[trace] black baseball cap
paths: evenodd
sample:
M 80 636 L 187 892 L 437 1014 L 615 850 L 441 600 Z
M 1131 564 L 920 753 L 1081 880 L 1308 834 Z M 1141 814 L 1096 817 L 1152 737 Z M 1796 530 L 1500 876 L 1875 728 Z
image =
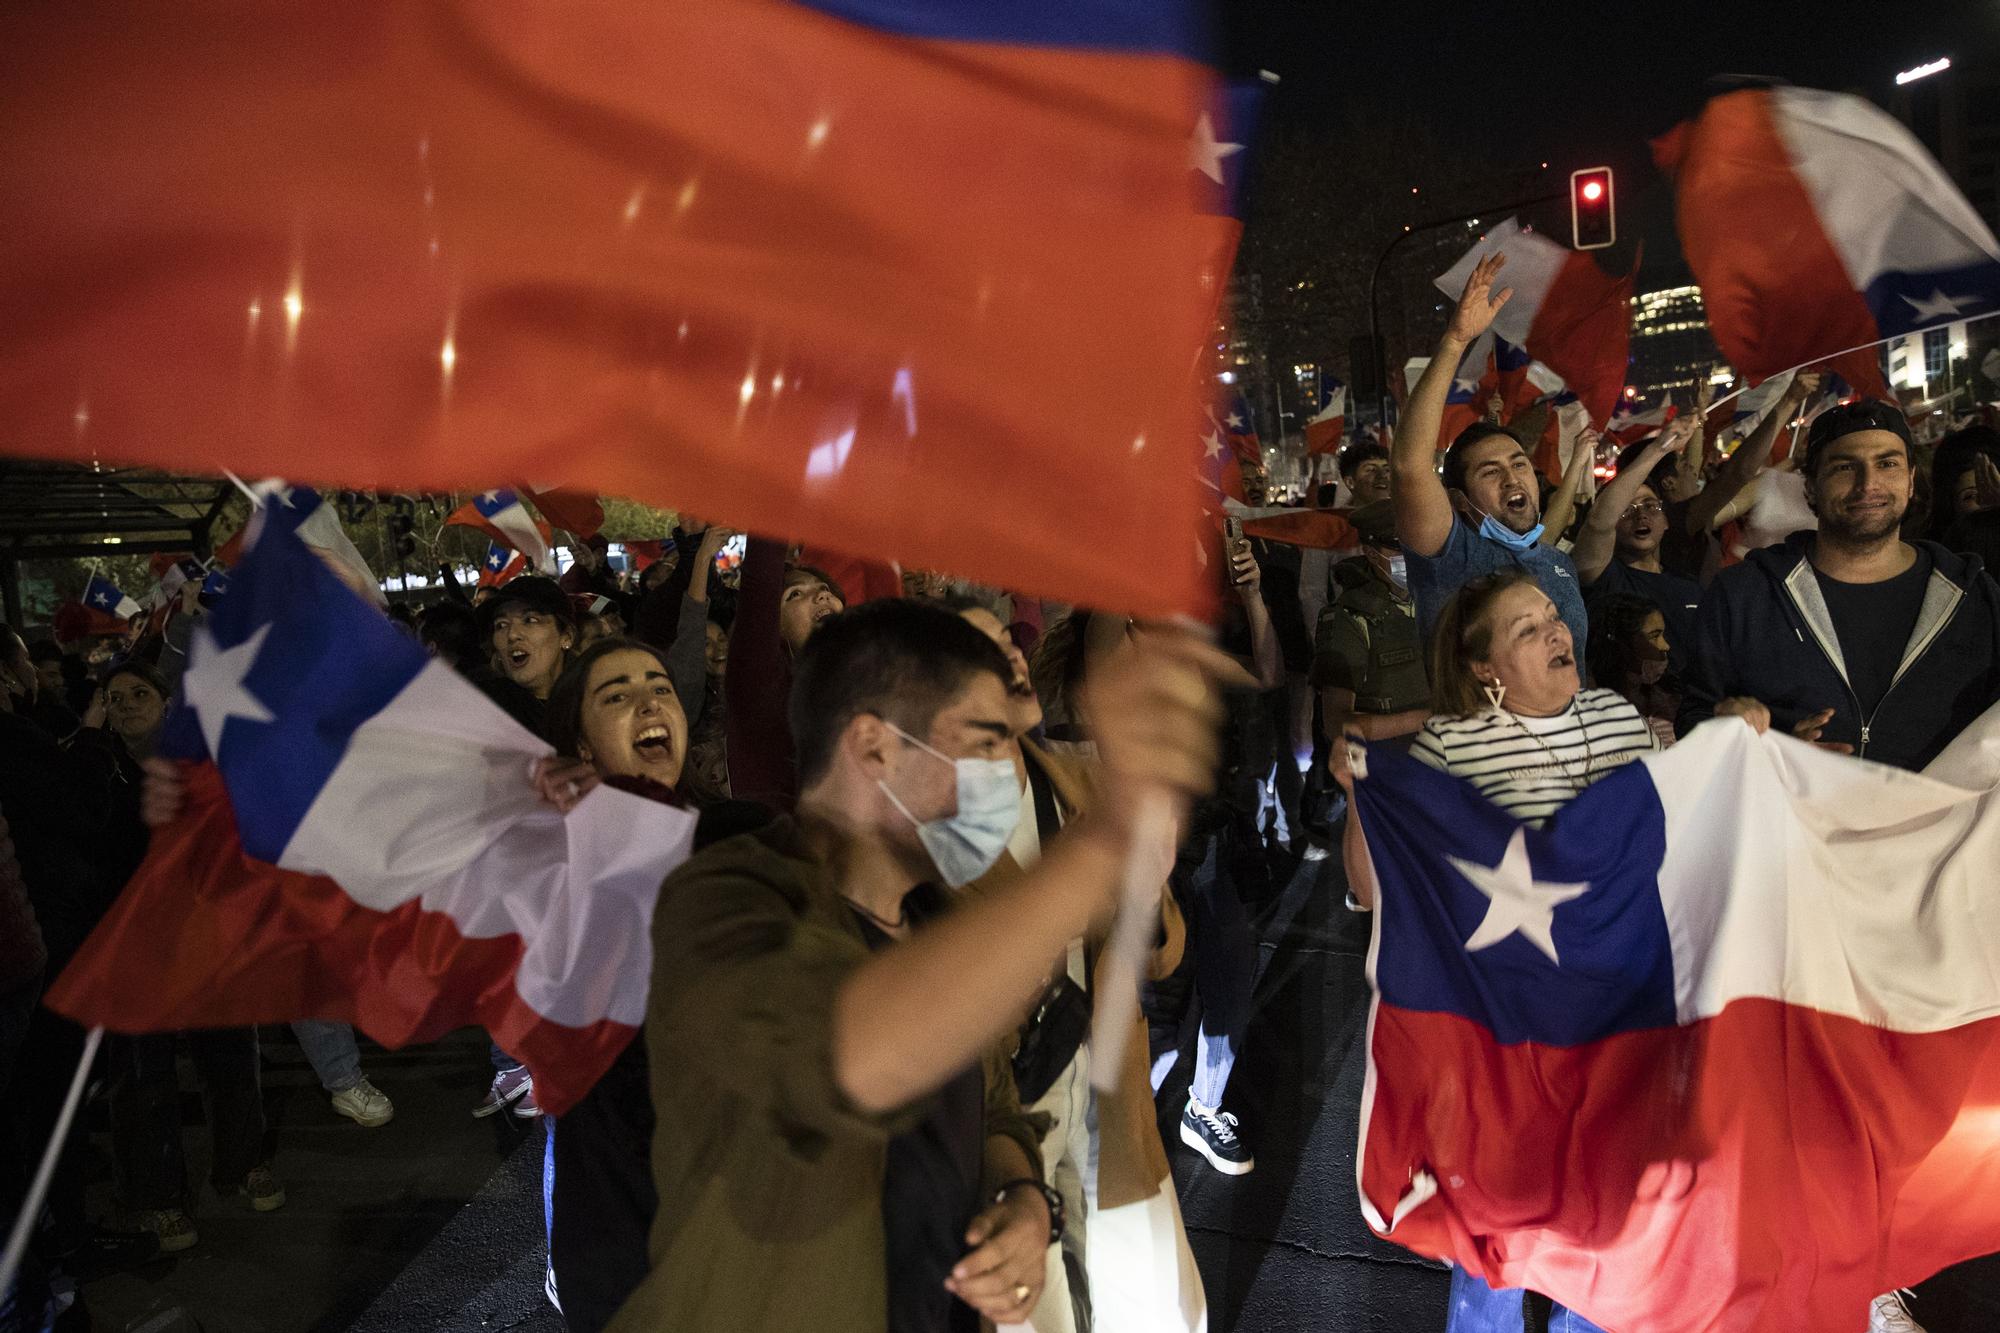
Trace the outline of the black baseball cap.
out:
M 1349 521 L 1364 544 L 1380 547 L 1395 547 L 1398 543 L 1393 500 L 1379 500 L 1357 508 L 1349 516 Z
M 481 636 L 490 636 L 495 621 L 504 608 L 519 607 L 549 615 L 565 627 L 574 629 L 576 622 L 576 610 L 568 593 L 564 592 L 555 579 L 538 575 L 522 575 L 503 585 L 478 608 Z
M 1837 404 L 1815 418 L 1808 429 L 1803 475 L 1809 477 L 1815 475 L 1820 456 L 1828 445 L 1848 435 L 1871 430 L 1887 431 L 1899 437 L 1908 451 L 1913 449 L 1913 439 L 1907 419 L 1899 406 L 1882 400 L 1865 398 Z

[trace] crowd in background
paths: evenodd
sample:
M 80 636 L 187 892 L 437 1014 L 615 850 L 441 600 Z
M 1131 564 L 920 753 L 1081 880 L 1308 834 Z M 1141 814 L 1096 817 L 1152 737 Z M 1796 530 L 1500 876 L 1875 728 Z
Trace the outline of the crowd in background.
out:
M 701 811 L 696 856 L 664 886 L 655 924 L 656 970 L 646 1030 L 579 1107 L 549 1126 L 549 1291 L 571 1328 L 782 1328 L 802 1303 L 830 1312 L 817 1326 L 931 1331 L 1024 1323 L 1041 1330 L 1202 1328 L 1205 1307 L 1167 1168 L 1172 1149 L 1232 1176 L 1255 1170 L 1255 1125 L 1242 1122 L 1229 1078 L 1254 1016 L 1254 915 L 1308 863 L 1328 862 L 1352 912 L 1374 902 L 1365 831 L 1349 806 L 1356 744 L 1405 748 L 1527 822 L 1544 820 L 1598 777 L 1720 715 L 1904 768 L 1919 768 L 2000 696 L 2000 592 L 1985 567 L 2000 541 L 2000 434 L 1973 424 L 1921 449 L 1899 409 L 1883 402 L 1820 403 L 1822 381 L 1801 374 L 1730 455 L 1704 455 L 1703 404 L 1623 452 L 1600 485 L 1596 438 L 1581 440 L 1560 483 L 1537 473 L 1522 439 L 1494 419 L 1436 439 L 1451 370 L 1497 309 L 1491 260 L 1472 279 L 1389 444 L 1353 442 L 1309 500 L 1346 516 L 1350 545 L 1309 549 L 1227 532 L 1212 567 L 1223 597 L 1215 642 L 753 535 L 739 571 L 718 568 L 726 530 L 684 520 L 660 562 L 622 574 L 602 537 L 573 542 L 567 572 L 444 595 L 388 613 L 556 753 L 537 781 L 563 807 L 602 781 Z M 147 827 L 176 813 L 175 769 L 151 758 L 203 604 L 193 584 L 160 631 L 80 648 L 0 631 L 0 1106 L 0 1188 L 16 1200 L 51 1128 L 84 1034 L 37 1001 L 146 854 Z M 65 1154 L 9 1317 L 19 1328 L 75 1301 L 77 1276 L 197 1244 L 203 1207 L 281 1208 L 284 1144 L 266 1161 L 256 1030 L 111 1038 L 92 1084 L 108 1102 L 121 1211 L 87 1218 L 74 1152 Z M 1162 848 L 1145 1012 L 1108 1092 L 1093 1091 L 1086 1029 L 1105 960 L 1103 930 L 1145 793 L 1180 802 L 1178 839 Z M 372 1128 L 394 1115 L 344 1024 L 293 1024 L 335 1113 Z M 1450 1328 L 1527 1328 L 1560 1312 L 1457 1272 Z M 179 1116 L 182 1042 L 208 1099 L 214 1205 L 188 1177 Z M 490 1084 L 471 1114 L 540 1118 L 529 1071 L 494 1043 Z M 1153 1098 L 1172 1070 L 1184 1025 L 1195 1027 L 1192 1087 L 1160 1133 Z M 1893 1292 L 1870 1315 L 1881 1329 L 1918 1327 Z

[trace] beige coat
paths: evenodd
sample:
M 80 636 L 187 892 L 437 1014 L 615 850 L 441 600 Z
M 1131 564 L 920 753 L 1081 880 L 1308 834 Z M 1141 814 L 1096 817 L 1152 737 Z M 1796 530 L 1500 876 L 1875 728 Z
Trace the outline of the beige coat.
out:
M 1159 1134 L 1149 1076 L 1147 1027 L 1143 1016 L 1136 1019 L 1125 1048 L 1115 1090 L 1098 1098 L 1099 1141 L 1098 1206 L 1104 1210 L 1152 1198 L 1171 1172 Z M 1093 775 L 1088 764 L 1072 757 L 1053 754 L 1025 739 L 1021 743 L 1029 762 L 1040 766 L 1048 778 L 1065 822 L 1087 811 L 1092 803 Z M 1160 896 L 1161 927 L 1146 979 L 1159 980 L 1178 967 L 1185 945 L 1185 926 L 1176 902 L 1163 884 Z M 1009 854 L 1004 854 L 994 867 L 968 888 L 972 893 L 1006 884 L 1025 873 Z M 1086 941 L 1094 991 L 1104 983 L 1106 970 L 1101 938 Z M 1019 1039 L 1014 1033 L 1003 1039 L 1003 1053 L 1010 1061 Z

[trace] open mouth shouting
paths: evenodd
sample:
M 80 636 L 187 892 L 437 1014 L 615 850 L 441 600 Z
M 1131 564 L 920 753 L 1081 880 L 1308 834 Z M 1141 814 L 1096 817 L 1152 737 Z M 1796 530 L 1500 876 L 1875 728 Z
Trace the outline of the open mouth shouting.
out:
M 678 761 L 678 742 L 669 728 L 657 723 L 642 726 L 633 738 L 633 748 L 636 755 L 649 766 Z

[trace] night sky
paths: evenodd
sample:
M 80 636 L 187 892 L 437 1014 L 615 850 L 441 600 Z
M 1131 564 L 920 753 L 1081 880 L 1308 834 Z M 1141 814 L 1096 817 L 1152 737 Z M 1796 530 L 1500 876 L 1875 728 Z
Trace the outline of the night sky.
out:
M 1670 233 L 1660 254 L 1642 214 L 1663 214 L 1662 192 L 1649 181 L 1644 142 L 1697 110 L 1713 75 L 1771 75 L 1803 85 L 1862 92 L 1887 106 L 1896 72 L 1945 55 L 1959 68 L 2000 65 L 2000 0 L 1832 1 L 1820 4 L 1701 0 L 1680 4 L 1487 4 L 1317 0 L 1221 0 L 1221 62 L 1232 75 L 1268 68 L 1283 77 L 1265 112 L 1277 124 L 1421 122 L 1501 172 L 1549 164 L 1558 189 L 1570 169 L 1605 162 L 1621 168 L 1621 201 L 1649 236 L 1649 266 L 1675 263 Z M 1414 182 L 1384 183 L 1400 195 Z

